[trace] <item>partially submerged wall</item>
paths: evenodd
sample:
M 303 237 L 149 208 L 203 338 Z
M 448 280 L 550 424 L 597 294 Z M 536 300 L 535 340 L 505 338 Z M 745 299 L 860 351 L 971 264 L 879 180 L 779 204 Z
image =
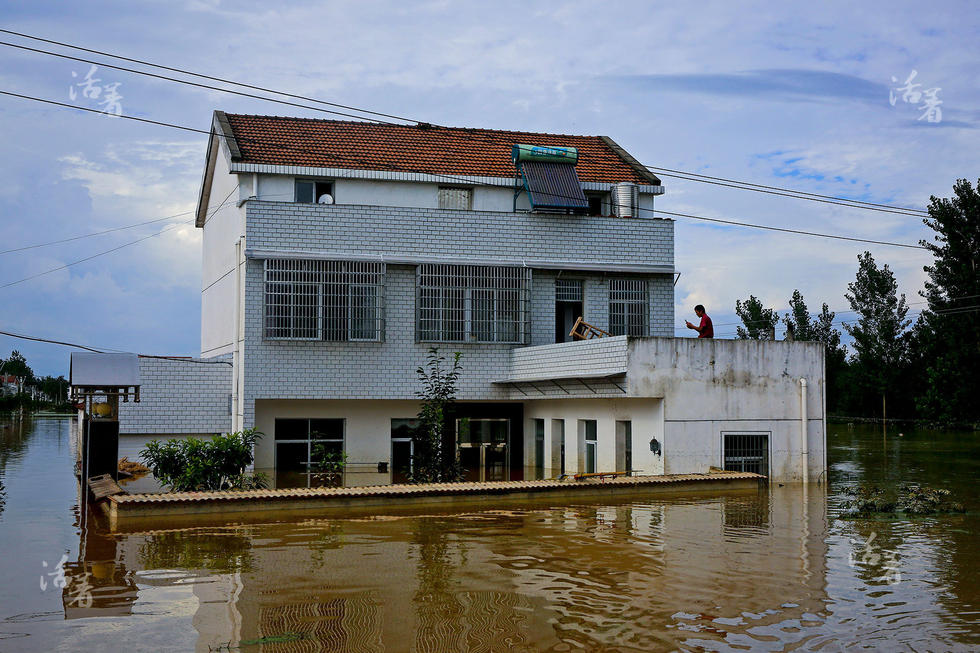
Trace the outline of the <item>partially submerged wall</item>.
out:
M 627 375 L 629 396 L 664 397 L 664 457 L 667 473 L 707 472 L 709 466 L 723 466 L 724 433 L 764 433 L 768 435 L 770 479 L 780 481 L 802 481 L 801 378 L 806 379 L 808 468 L 810 480 L 816 480 L 825 469 L 825 409 L 824 348 L 821 343 L 774 341 L 655 338 L 630 338 Z

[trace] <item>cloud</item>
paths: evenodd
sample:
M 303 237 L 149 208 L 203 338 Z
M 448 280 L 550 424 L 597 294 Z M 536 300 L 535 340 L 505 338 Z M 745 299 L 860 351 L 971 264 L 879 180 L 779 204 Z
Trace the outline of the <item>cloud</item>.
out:
M 764 100 L 799 102 L 826 102 L 846 100 L 880 105 L 882 97 L 887 98 L 888 86 L 851 75 L 825 71 L 802 69 L 770 69 L 721 74 L 658 74 L 611 76 L 609 80 L 633 87 L 639 90 L 705 94 L 723 96 L 734 96 Z
M 42 5 L 5 2 L 10 28 L 71 42 L 286 91 L 442 124 L 567 133 L 608 134 L 643 163 L 877 202 L 923 207 L 931 194 L 947 197 L 956 177 L 976 178 L 974 126 L 980 123 L 976 27 L 967 10 L 923 13 L 915 3 L 850 3 L 828 12 L 824 6 L 716 2 L 698 13 L 679 3 L 652 7 L 647 2 L 624 0 L 601 12 L 584 0 L 538 5 L 512 0 L 489 4 L 435 2 L 236 3 L 190 0 L 182 4 L 151 3 L 123 13 L 108 7 L 66 4 L 56 16 Z M 20 246 L 190 211 L 197 200 L 206 138 L 159 127 L 0 98 L 0 242 Z M 180 219 L 0 258 L 0 284 L 159 232 L 148 240 L 0 292 L 4 323 L 22 331 L 141 351 L 194 354 L 199 345 L 200 231 L 184 226 L 160 233 Z M 863 245 L 677 220 L 678 322 L 701 300 L 720 323 L 749 292 L 778 307 L 799 287 L 813 310 L 823 301 L 839 309 Z M 811 230 L 914 243 L 929 233 L 918 220 L 669 179 L 656 208 Z M 206 129 L 212 110 L 325 117 L 322 113 L 102 70 L 121 85 L 126 113 Z M 5 88 L 65 102 L 75 63 L 13 53 L 0 75 Z M 891 76 L 905 78 L 911 69 L 942 90 L 944 120 L 939 126 L 917 122 L 914 108 L 887 104 Z M 910 299 L 922 284 L 921 257 L 916 251 L 869 246 L 877 261 L 891 264 Z M 31 350 L 42 373 L 64 370 L 65 352 L 39 345 Z M 535 30 L 515 29 L 515 15 Z

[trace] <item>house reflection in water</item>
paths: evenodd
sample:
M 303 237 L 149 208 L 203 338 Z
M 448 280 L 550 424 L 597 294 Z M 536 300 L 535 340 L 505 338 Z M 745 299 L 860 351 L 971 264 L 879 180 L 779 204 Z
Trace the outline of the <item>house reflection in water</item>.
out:
M 479 512 L 404 517 L 306 521 L 283 524 L 177 530 L 109 535 L 92 528 L 85 531 L 83 561 L 67 566 L 71 579 L 64 596 L 84 581 L 94 586 L 92 607 L 66 607 L 68 617 L 129 614 L 137 601 L 162 602 L 156 592 L 181 592 L 197 601 L 192 620 L 200 652 L 223 645 L 262 644 L 261 650 L 289 650 L 291 641 L 304 650 L 371 651 L 406 649 L 421 651 L 627 647 L 644 650 L 702 645 L 706 642 L 759 643 L 760 633 L 787 643 L 801 639 L 801 620 L 819 628 L 826 615 L 826 498 L 813 489 L 805 505 L 800 487 L 717 497 L 593 504 L 558 507 L 543 504 Z

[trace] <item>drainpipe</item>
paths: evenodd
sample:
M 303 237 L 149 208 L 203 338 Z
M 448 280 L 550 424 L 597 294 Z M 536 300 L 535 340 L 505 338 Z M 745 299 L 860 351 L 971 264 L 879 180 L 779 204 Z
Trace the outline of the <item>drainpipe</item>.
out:
M 800 389 L 800 395 L 801 415 L 800 420 L 801 428 L 800 432 L 801 440 L 801 449 L 802 479 L 805 487 L 808 482 L 808 461 L 809 455 L 808 442 L 807 396 L 807 381 L 804 377 L 799 379 Z
M 241 323 L 240 306 L 242 289 L 240 264 L 242 253 L 242 242 L 240 238 L 235 244 L 235 290 L 234 323 L 233 369 L 232 402 L 232 432 L 242 430 L 242 425 L 239 420 L 239 415 L 241 411 L 241 387 L 239 381 L 242 362 L 241 341 L 240 337 Z

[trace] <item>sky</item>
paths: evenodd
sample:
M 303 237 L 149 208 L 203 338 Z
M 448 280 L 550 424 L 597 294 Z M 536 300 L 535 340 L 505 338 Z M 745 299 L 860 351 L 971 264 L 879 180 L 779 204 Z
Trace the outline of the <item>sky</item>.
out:
M 924 210 L 931 196 L 950 197 L 956 178 L 979 179 L 980 105 L 980 16 L 970 2 L 934 2 L 926 12 L 914 2 L 737 3 L 575 2 L 232 2 L 0 2 L 0 28 L 435 124 L 610 136 L 643 164 Z M 0 252 L 154 220 L 151 224 L 0 255 L 0 330 L 110 349 L 172 355 L 197 355 L 200 347 L 201 234 L 191 223 L 204 163 L 207 136 L 0 96 Z M 927 251 L 778 233 L 676 218 L 675 322 L 680 336 L 695 304 L 705 304 L 721 338 L 734 335 L 735 301 L 754 295 L 783 314 L 795 288 L 800 290 L 811 309 L 848 310 L 844 294 L 865 248 L 894 272 L 915 313 L 930 257 Z M 316 112 L 101 68 L 90 77 L 101 97 L 84 94 L 89 65 L 0 45 L 0 90 L 101 109 L 109 86 L 124 114 L 208 130 L 212 111 L 324 117 Z M 657 199 L 657 209 L 909 244 L 933 235 L 920 219 L 756 193 L 664 177 L 665 195 Z M 69 348 L 0 337 L 0 358 L 18 348 L 38 374 L 67 375 Z M 888 97 L 914 72 L 918 90 L 937 88 L 941 122 L 923 120 L 923 103 Z M 60 48 L 0 33 L 0 41 L 65 52 Z

